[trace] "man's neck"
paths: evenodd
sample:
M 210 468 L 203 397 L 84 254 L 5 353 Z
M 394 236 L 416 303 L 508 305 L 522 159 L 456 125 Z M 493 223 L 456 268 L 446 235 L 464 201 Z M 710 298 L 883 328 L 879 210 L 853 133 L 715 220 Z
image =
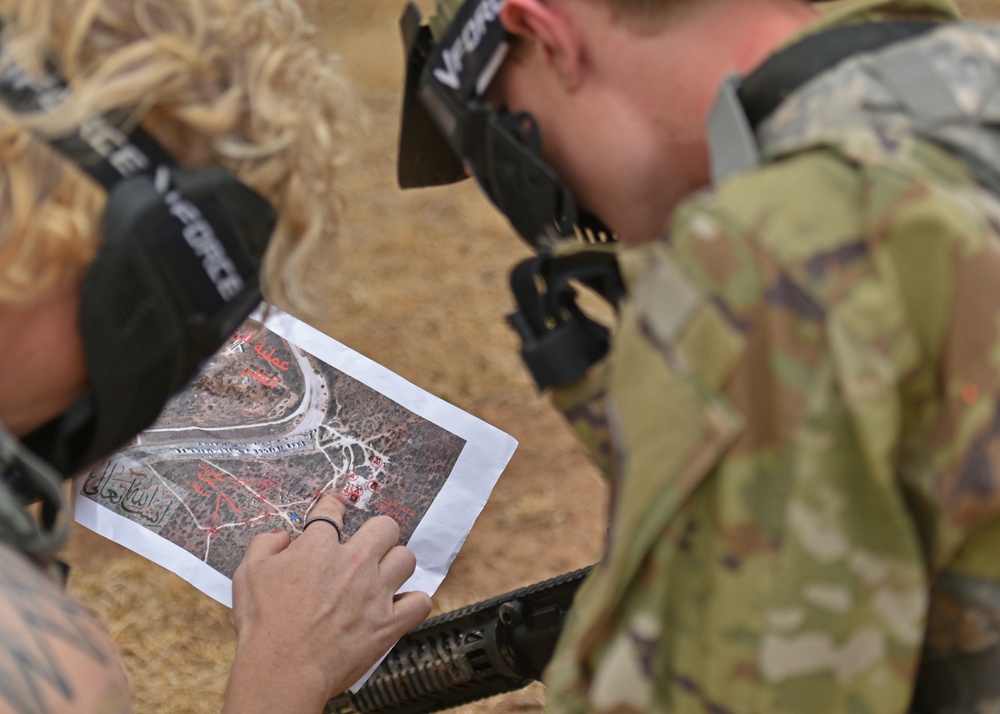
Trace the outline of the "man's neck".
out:
M 606 63 L 608 85 L 616 87 L 625 109 L 615 110 L 633 120 L 631 135 L 633 166 L 621 168 L 623 174 L 609 183 L 617 183 L 620 195 L 608 199 L 606 210 L 596 209 L 626 242 L 642 242 L 660 235 L 680 200 L 710 183 L 706 125 L 708 114 L 723 80 L 728 74 L 747 74 L 818 16 L 809 5 L 793 0 L 710 0 L 671 22 L 658 34 L 640 36 L 617 25 L 608 42 L 599 46 L 600 60 Z

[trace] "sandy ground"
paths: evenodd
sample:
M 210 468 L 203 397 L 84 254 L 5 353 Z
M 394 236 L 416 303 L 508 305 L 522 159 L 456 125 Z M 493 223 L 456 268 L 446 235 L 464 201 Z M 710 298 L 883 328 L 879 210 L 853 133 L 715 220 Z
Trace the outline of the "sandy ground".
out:
M 328 279 L 330 310 L 321 329 L 426 389 L 512 434 L 521 444 L 434 601 L 437 614 L 588 564 L 599 558 L 607 496 L 596 471 L 577 446 L 563 421 L 529 383 L 516 354 L 517 342 L 503 320 L 512 307 L 505 288 L 509 266 L 528 253 L 473 186 L 402 192 L 395 185 L 395 159 L 402 58 L 397 22 L 404 0 L 321 0 L 309 10 L 323 30 L 319 41 L 342 58 L 368 110 L 367 132 L 356 148 L 352 167 L 343 173 L 343 193 L 349 207 L 339 248 L 341 271 Z M 69 587 L 94 609 L 115 636 L 134 687 L 138 714 L 219 712 L 234 641 L 228 612 L 177 577 L 80 527 L 76 529 L 66 558 L 73 568 Z M 520 712 L 541 710 L 545 689 L 537 685 L 456 710 L 472 712 Z M 1000 0 L 971 0 L 963 4 L 971 16 L 1000 16 Z

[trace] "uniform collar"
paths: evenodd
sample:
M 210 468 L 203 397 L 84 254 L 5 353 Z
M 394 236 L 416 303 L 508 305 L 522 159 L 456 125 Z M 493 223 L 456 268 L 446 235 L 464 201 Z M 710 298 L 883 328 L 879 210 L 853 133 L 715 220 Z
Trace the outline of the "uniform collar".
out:
M 807 36 L 820 33 L 833 28 L 857 23 L 890 20 L 961 20 L 961 13 L 956 3 L 951 0 L 860 0 L 822 12 L 821 17 L 790 38 L 785 46 L 791 45 Z

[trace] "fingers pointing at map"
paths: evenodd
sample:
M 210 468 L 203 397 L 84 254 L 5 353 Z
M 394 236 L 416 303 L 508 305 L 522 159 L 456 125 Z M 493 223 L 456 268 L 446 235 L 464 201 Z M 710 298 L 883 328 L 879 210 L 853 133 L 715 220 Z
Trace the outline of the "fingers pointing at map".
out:
M 335 532 L 338 540 L 342 540 L 346 507 L 346 501 L 338 494 L 328 495 L 322 497 L 308 514 L 302 531 L 304 535 L 307 528 L 314 523 L 324 523 L 327 527 Z M 315 529 L 320 530 L 321 526 Z
M 226 703 L 226 712 L 321 711 L 325 701 L 353 684 L 404 634 L 426 618 L 432 606 L 428 595 L 417 591 L 396 596 L 396 592 L 415 570 L 416 558 L 409 548 L 398 545 L 400 526 L 389 516 L 371 517 L 347 540 L 340 544 L 336 527 L 342 524 L 346 510 L 343 500 L 329 494 L 320 499 L 307 516 L 307 523 L 318 517 L 334 522 L 315 521 L 292 542 L 285 532 L 254 537 L 233 579 L 233 613 L 238 639 Z M 293 689 L 286 685 L 291 681 L 298 682 Z

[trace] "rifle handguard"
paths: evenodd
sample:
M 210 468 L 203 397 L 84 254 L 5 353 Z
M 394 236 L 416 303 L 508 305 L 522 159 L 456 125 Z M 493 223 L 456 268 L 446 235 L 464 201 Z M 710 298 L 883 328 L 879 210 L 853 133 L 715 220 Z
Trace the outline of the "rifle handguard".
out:
M 363 714 L 369 712 L 387 712 L 420 714 L 449 708 L 520 688 L 539 678 L 550 658 L 575 591 L 592 568 L 588 567 L 430 619 L 402 638 L 357 693 L 346 692 L 328 701 L 324 714 Z

